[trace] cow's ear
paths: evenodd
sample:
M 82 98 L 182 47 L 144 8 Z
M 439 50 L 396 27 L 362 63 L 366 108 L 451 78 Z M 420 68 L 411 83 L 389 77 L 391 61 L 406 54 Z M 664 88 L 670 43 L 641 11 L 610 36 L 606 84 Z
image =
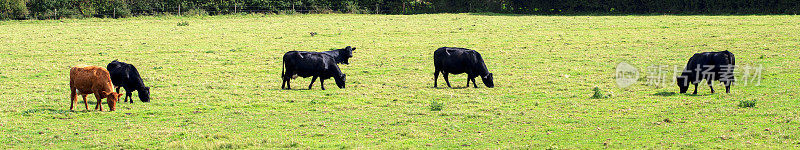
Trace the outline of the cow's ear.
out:
M 356 47 L 352 47 L 351 51 L 357 50 L 356 49 Z
M 102 94 L 105 95 L 110 95 L 111 93 L 104 91 L 102 91 Z

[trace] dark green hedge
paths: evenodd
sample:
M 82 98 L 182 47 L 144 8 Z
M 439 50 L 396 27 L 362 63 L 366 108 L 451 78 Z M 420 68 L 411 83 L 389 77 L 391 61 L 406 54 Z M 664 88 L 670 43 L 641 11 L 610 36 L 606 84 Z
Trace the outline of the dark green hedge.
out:
M 484 12 L 535 14 L 571 14 L 596 13 L 647 14 L 651 13 L 668 14 L 797 14 L 800 10 L 800 0 L 0 0 L 0 19 L 50 19 L 84 17 L 125 17 L 133 15 L 190 14 L 210 15 L 257 12 L 266 13 L 329 13 L 333 12 L 346 13 L 373 13 L 396 14 Z
M 518 13 L 574 13 L 578 12 L 603 13 L 632 13 L 636 14 L 653 13 L 680 14 L 796 14 L 800 12 L 800 0 L 513 0 L 509 3 L 514 8 L 513 12 Z
M 25 19 L 29 14 L 29 12 L 26 6 L 26 0 L 0 0 L 0 19 Z

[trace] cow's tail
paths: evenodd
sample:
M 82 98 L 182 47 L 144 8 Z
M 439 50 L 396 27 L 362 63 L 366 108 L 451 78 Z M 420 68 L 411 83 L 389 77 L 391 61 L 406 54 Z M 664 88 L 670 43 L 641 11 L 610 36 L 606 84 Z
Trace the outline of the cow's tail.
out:
M 281 77 L 282 79 L 286 76 L 286 72 L 285 70 L 287 63 L 286 56 L 291 56 L 289 55 L 285 55 L 284 57 L 284 61 L 283 59 L 282 64 Z M 290 78 L 293 79 L 297 78 L 297 75 L 294 75 Z M 298 53 L 297 55 L 301 58 L 303 58 L 303 56 Z M 292 63 L 291 61 L 290 63 Z

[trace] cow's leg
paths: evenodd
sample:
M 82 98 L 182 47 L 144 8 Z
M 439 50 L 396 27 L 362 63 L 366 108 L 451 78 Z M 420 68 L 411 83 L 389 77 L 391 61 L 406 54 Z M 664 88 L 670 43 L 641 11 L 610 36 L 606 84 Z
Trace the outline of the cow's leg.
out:
M 284 74 L 282 77 L 282 82 L 281 89 L 286 89 L 285 85 L 287 85 L 290 79 Z
M 448 87 L 452 88 L 449 82 L 448 75 L 448 73 L 447 72 L 443 72 L 443 75 L 442 75 L 447 84 Z
M 309 91 L 311 89 L 313 84 L 317 78 L 317 76 L 313 76 L 312 79 L 312 80 L 308 87 Z
M 287 88 L 285 89 L 291 89 L 291 83 L 290 85 L 291 79 L 290 75 L 289 77 L 286 78 L 286 82 Z
M 71 88 L 71 92 L 70 96 L 71 100 L 70 107 L 71 112 L 73 110 L 73 106 L 76 104 L 77 100 L 77 95 L 76 90 L 75 88 Z
M 731 82 L 729 81 L 725 83 L 726 93 L 730 93 L 730 90 Z
M 126 90 L 126 93 L 125 102 L 128 102 L 128 99 L 130 99 L 130 102 L 131 104 L 134 103 L 132 96 L 132 91 L 130 91 Z
M 475 78 L 472 78 L 471 80 L 473 84 L 474 88 L 478 88 L 478 87 L 476 83 Z
M 471 80 L 471 78 L 469 78 L 469 75 L 466 81 L 467 81 L 466 87 L 468 88 Z
M 434 72 L 434 88 L 438 87 L 437 86 L 437 84 L 439 73 L 439 71 L 438 70 Z
M 121 86 L 117 86 L 116 88 L 116 92 L 119 93 Z
M 709 87 L 712 94 L 715 92 L 713 88 L 713 82 L 710 80 L 707 81 Z
M 693 95 L 697 95 L 698 84 L 696 83 L 694 83 L 695 88 L 693 94 Z
M 323 90 L 325 90 L 324 85 L 324 79 L 320 79 L 320 83 L 322 91 Z
M 70 97 L 71 102 L 70 106 L 70 110 L 73 110 L 73 105 L 76 103 L 77 99 L 77 93 L 75 88 L 71 87 L 70 90 L 71 90 Z
M 134 103 L 133 102 L 132 94 L 133 90 L 130 90 L 126 89 L 125 103 L 126 102 L 130 101 L 130 103 Z
M 281 89 L 285 89 L 285 87 L 286 81 L 284 77 L 280 77 L 282 78 L 282 82 Z
M 124 101 L 124 102 L 128 102 L 128 95 L 132 94 L 126 90 L 126 95 L 123 97 Z
M 101 106 L 103 96 L 99 92 L 94 94 L 96 98 L 97 99 L 96 104 L 95 110 L 99 110 L 102 111 L 102 104 Z
M 85 106 L 85 110 L 88 111 L 89 111 L 88 106 L 88 102 L 86 98 L 88 96 L 85 94 L 83 95 L 82 95 L 84 102 Z

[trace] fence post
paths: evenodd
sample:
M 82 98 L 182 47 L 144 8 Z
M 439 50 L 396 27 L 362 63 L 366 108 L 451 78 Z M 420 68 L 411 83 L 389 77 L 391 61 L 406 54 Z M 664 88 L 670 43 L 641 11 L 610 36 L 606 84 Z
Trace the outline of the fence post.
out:
M 178 16 L 179 16 L 183 15 L 181 13 L 181 4 L 179 4 L 178 9 Z
M 116 15 L 116 7 L 114 7 L 113 10 L 113 18 L 117 19 L 115 18 L 117 18 Z
M 379 9 L 379 5 L 377 2 L 375 5 L 376 10 L 376 14 L 379 14 L 380 10 Z
M 403 6 L 402 4 L 403 8 L 403 14 L 407 14 L 406 5 L 407 4 L 403 2 Z

